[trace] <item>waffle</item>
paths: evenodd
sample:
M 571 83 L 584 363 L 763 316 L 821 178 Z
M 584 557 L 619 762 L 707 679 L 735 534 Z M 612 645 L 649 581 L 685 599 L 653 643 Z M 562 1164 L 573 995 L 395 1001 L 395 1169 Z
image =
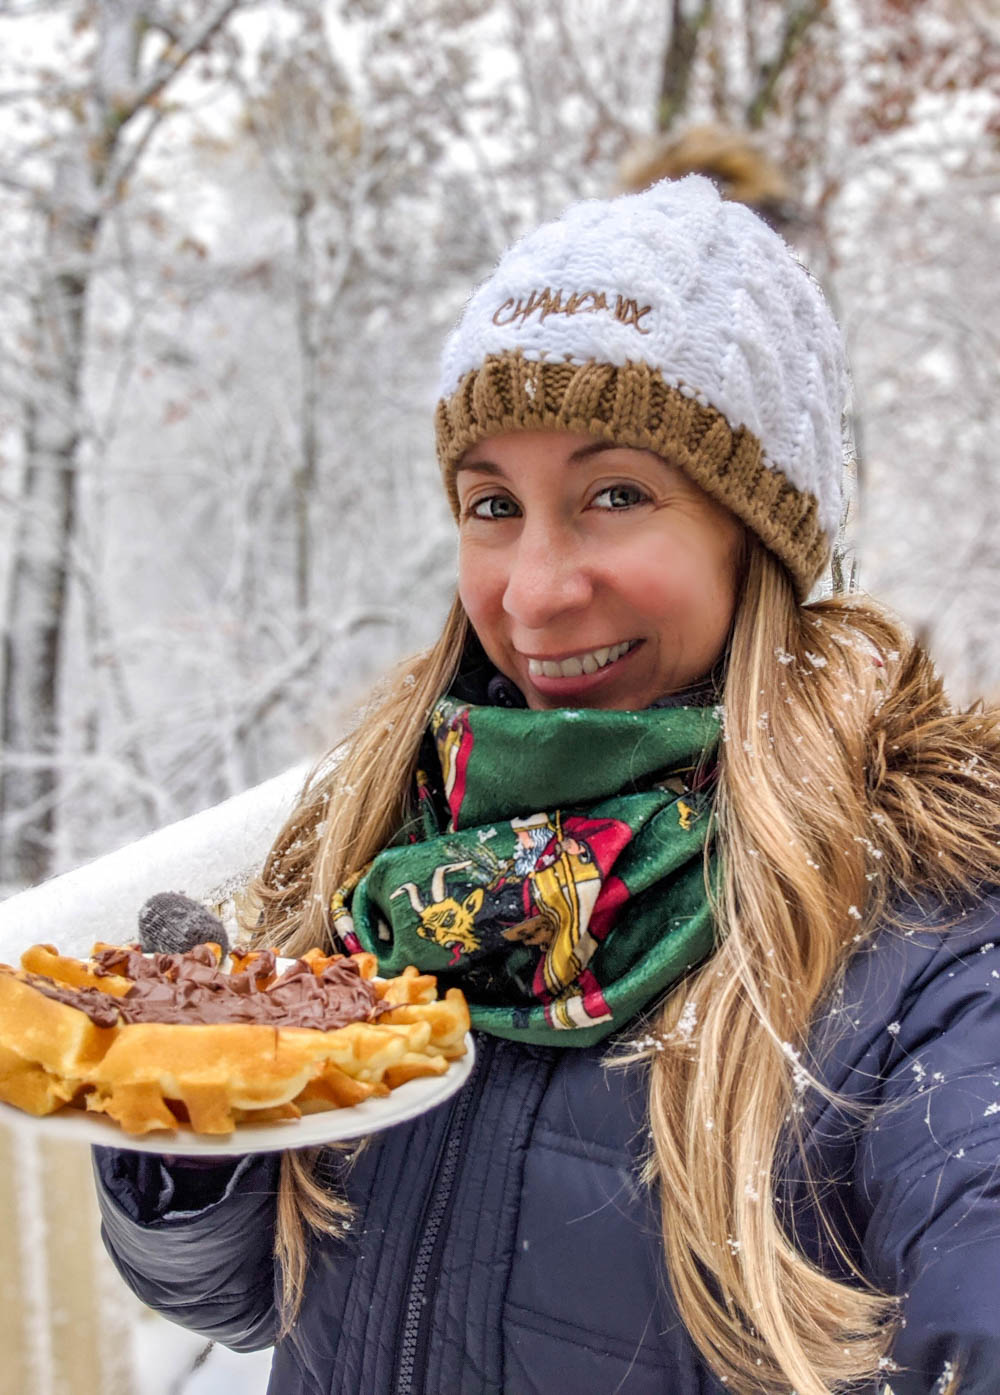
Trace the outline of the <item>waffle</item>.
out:
M 442 1075 L 464 1051 L 469 1015 L 464 996 L 455 988 L 438 998 L 436 979 L 409 968 L 396 978 L 379 980 L 371 954 L 347 957 L 370 991 L 369 1017 L 329 1029 L 258 1022 L 124 1021 L 136 985 L 128 973 L 128 952 L 119 952 L 124 962 L 109 974 L 98 964 L 61 956 L 53 946 L 37 945 L 24 952 L 20 971 L 0 964 L 0 1099 L 39 1117 L 64 1108 L 104 1113 L 130 1135 L 188 1127 L 200 1135 L 226 1135 L 239 1127 L 349 1106 L 383 1095 L 412 1078 Z M 266 994 L 288 979 L 266 954 L 233 955 L 232 972 L 253 975 L 254 993 Z M 324 971 L 345 959 L 311 950 L 298 970 L 324 982 Z M 222 952 L 212 949 L 216 964 Z

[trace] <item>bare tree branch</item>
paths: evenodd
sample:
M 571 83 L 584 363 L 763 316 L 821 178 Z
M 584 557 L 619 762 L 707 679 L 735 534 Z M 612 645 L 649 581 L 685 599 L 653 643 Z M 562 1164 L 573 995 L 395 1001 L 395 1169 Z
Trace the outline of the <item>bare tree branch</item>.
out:
M 773 58 L 760 67 L 756 89 L 746 108 L 746 124 L 751 129 L 759 129 L 772 105 L 777 84 L 781 76 L 791 61 L 809 29 L 820 17 L 827 8 L 828 0 L 792 0 L 786 13 L 780 44 Z
M 143 132 L 132 144 L 123 160 L 110 170 L 106 181 L 105 206 L 111 208 L 121 197 L 125 186 L 131 177 L 155 134 L 169 113 L 169 109 L 163 106 L 152 106 L 147 108 L 149 119 Z
M 155 101 L 163 91 L 179 74 L 196 54 L 202 51 L 222 28 L 234 12 L 245 6 L 246 0 L 223 0 L 220 4 L 210 13 L 188 34 L 180 40 L 178 49 L 169 62 L 160 64 L 157 69 L 131 99 L 118 108 L 117 114 L 119 125 L 125 125 L 137 112 Z

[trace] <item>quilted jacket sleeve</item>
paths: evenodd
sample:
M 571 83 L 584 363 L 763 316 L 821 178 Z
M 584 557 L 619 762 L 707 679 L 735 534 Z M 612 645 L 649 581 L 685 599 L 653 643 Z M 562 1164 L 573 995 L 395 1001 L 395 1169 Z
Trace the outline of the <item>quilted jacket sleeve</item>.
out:
M 883 1101 L 864 1137 L 858 1178 L 869 1219 L 863 1243 L 874 1280 L 887 1291 L 902 1295 L 905 1324 L 894 1346 L 888 1376 L 894 1395 L 931 1395 L 956 1389 L 964 1395 L 995 1395 L 1000 1369 L 1000 947 L 1000 921 L 987 905 L 972 926 L 958 926 L 938 939 L 936 952 L 922 956 L 922 967 L 901 1000 L 899 1018 L 882 1024 L 889 1053 L 882 1070 Z M 910 958 L 902 951 L 900 967 Z
M 200 1171 L 165 1167 L 156 1156 L 123 1150 L 94 1148 L 94 1163 L 104 1243 L 122 1278 L 143 1302 L 175 1322 L 243 1353 L 272 1345 L 276 1335 L 275 1282 L 273 1251 L 278 1155 L 255 1155 Z

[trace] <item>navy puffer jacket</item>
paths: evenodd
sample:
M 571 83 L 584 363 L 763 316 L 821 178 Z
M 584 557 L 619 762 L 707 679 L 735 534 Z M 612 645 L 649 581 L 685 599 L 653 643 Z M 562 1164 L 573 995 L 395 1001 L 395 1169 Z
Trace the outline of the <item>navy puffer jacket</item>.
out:
M 301 1317 L 274 1352 L 272 1395 L 723 1395 L 678 1319 L 663 1266 L 657 1202 L 637 1177 L 645 1137 L 643 1068 L 607 1070 L 602 1049 L 538 1049 L 480 1036 L 474 1077 L 450 1103 L 374 1138 L 341 1184 L 355 1205 L 355 1223 L 341 1236 L 315 1240 Z M 824 1082 L 847 1097 L 879 1106 L 865 1125 L 823 1102 L 809 1115 L 808 1166 L 826 1183 L 823 1202 L 841 1243 L 875 1284 L 903 1297 L 905 1320 L 886 1374 L 895 1395 L 933 1395 L 956 1369 L 962 1395 L 997 1395 L 1000 1374 L 1000 899 L 989 898 L 947 930 L 885 931 L 850 963 L 842 992 L 816 1029 L 817 1059 Z M 169 1172 L 147 1155 L 101 1149 L 95 1155 L 106 1243 L 122 1275 L 144 1301 L 178 1322 L 242 1351 L 263 1347 L 275 1339 L 273 1239 L 276 1158 L 262 1155 L 202 1173 Z M 801 1247 L 832 1273 L 838 1264 L 814 1212 L 811 1195 L 793 1169 L 781 1199 Z

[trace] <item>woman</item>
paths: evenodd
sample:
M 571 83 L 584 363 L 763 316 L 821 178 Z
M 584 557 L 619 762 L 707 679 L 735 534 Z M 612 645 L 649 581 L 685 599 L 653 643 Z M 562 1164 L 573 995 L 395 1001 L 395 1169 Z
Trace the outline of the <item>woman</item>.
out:
M 1000 1363 L 1000 1205 L 994 1173 L 1000 1132 L 1000 905 L 987 888 L 998 880 L 996 713 L 953 713 L 926 657 L 881 610 L 854 597 L 804 603 L 827 560 L 839 517 L 844 374 L 839 335 L 817 287 L 770 229 L 697 176 L 609 202 L 585 202 L 513 247 L 470 302 L 446 349 L 436 431 L 444 479 L 460 528 L 459 595 L 440 641 L 389 681 L 339 756 L 317 775 L 275 845 L 261 879 L 261 939 L 296 954 L 315 944 L 372 949 L 387 970 L 412 961 L 466 990 L 478 1032 L 475 1076 L 449 1105 L 374 1138 L 351 1159 L 331 1151 L 195 1169 L 102 1152 L 98 1165 L 107 1242 L 122 1272 L 147 1302 L 241 1350 L 278 1340 L 271 1391 L 470 1393 L 822 1392 L 892 1387 L 897 1395 L 995 1391 Z

